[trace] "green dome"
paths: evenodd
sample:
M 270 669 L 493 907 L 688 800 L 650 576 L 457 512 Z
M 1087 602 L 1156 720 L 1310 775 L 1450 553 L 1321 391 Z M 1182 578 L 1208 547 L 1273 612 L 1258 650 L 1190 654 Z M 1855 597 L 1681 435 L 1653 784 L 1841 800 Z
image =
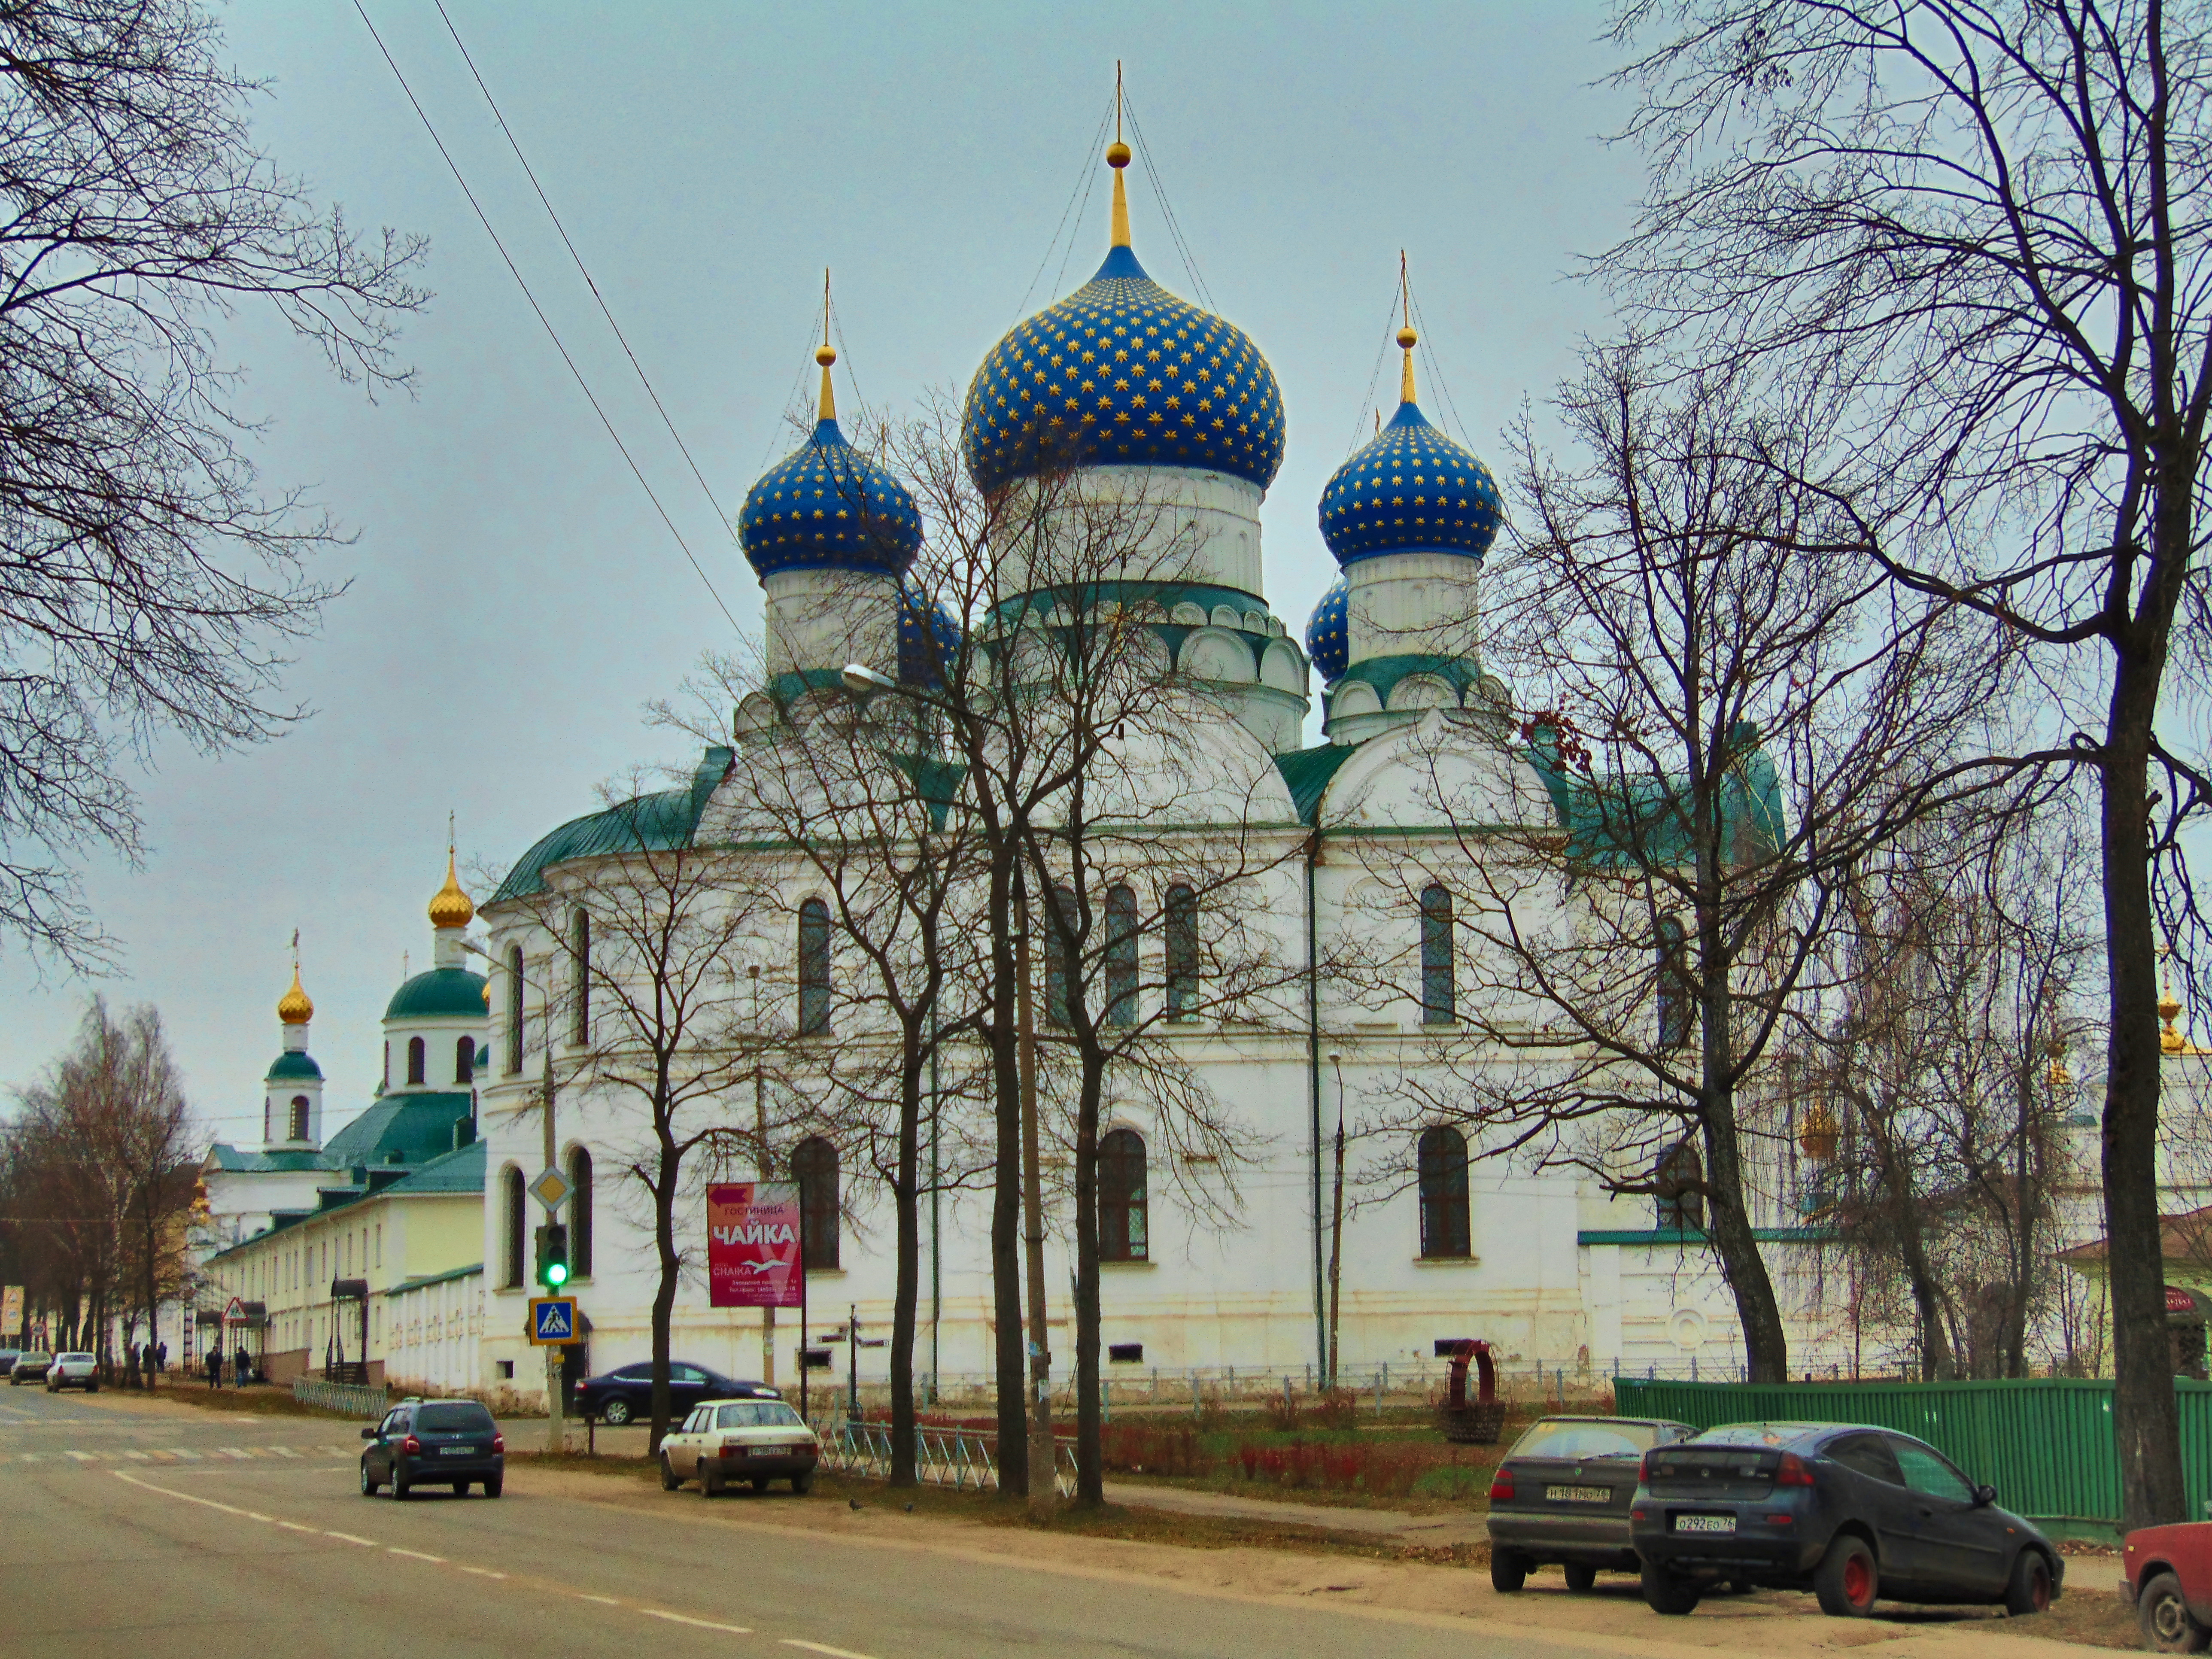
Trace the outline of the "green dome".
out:
M 385 1019 L 464 1017 L 480 1021 L 486 1018 L 485 979 L 482 975 L 462 968 L 437 968 L 413 976 L 401 986 L 387 1006 Z
M 321 1080 L 323 1075 L 318 1064 L 304 1052 L 288 1052 L 280 1054 L 265 1075 L 265 1080 L 273 1082 L 281 1080 L 306 1079 Z

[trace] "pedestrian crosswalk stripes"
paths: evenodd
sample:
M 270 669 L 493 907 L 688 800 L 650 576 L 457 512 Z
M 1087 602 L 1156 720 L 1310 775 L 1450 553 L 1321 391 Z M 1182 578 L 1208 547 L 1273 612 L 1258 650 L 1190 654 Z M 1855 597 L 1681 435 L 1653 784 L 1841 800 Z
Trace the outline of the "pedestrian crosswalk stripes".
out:
M 204 1462 L 210 1455 L 234 1461 L 252 1461 L 264 1459 L 352 1458 L 357 1455 L 358 1447 L 343 1444 L 309 1446 L 272 1444 L 246 1447 L 223 1447 L 210 1454 L 182 1447 L 105 1449 L 62 1449 L 41 1452 L 0 1453 L 0 1466 L 49 1464 L 67 1467 L 104 1462 L 179 1463 Z

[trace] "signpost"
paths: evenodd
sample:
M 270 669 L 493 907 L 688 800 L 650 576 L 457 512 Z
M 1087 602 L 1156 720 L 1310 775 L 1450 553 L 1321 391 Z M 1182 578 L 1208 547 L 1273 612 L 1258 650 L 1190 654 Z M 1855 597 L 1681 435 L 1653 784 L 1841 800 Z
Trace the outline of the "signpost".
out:
M 800 1188 L 793 1183 L 729 1182 L 708 1187 L 708 1257 L 711 1307 L 774 1309 L 796 1306 L 800 1311 L 802 1357 L 807 1344 L 807 1310 L 803 1254 L 803 1215 Z M 800 1370 L 801 1416 L 806 1416 L 807 1378 L 803 1357 Z
M 526 1190 L 541 1203 L 550 1218 L 573 1191 L 572 1185 L 557 1168 L 549 1166 L 531 1182 Z
M 529 1340 L 533 1346 L 562 1347 L 580 1340 L 576 1300 L 574 1297 L 539 1297 L 530 1299 Z
M 13 1341 L 19 1339 L 23 1330 L 25 1291 L 23 1286 L 12 1285 L 0 1287 L 0 1340 Z

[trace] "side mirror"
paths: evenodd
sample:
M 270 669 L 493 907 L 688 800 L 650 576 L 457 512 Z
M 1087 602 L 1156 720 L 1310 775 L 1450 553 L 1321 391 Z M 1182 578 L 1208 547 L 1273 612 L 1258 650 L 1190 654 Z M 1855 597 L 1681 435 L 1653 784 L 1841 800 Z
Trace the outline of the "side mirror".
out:
M 1976 1487 L 1973 1500 L 1975 1508 L 1987 1508 L 1996 1504 L 1998 1495 L 1996 1488 L 1992 1486 L 1984 1484 Z
M 361 1437 L 367 1441 L 374 1441 L 379 1437 L 379 1429 L 374 1426 L 363 1428 L 361 1431 Z

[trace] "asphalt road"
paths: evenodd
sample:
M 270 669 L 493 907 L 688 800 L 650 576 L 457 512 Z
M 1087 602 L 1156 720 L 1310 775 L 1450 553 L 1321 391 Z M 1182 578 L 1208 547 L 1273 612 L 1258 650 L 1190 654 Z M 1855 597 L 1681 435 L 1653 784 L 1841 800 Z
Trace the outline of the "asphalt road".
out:
M 962 1559 L 930 1550 L 890 1549 L 770 1527 L 717 1525 L 726 1507 L 672 1495 L 665 1514 L 537 1492 L 519 1468 L 501 1500 L 422 1494 L 406 1504 L 357 1493 L 358 1426 L 334 1421 L 149 1413 L 113 1395 L 95 1401 L 27 1389 L 0 1389 L 0 1654 L 65 1653 L 76 1659 L 166 1650 L 228 1655 L 818 1655 L 829 1659 L 965 1659 L 994 1655 L 1298 1659 L 1434 1659 L 1438 1630 L 1322 1607 L 1291 1607 Z M 1463 1627 L 1443 1640 L 1474 1659 L 1541 1650 L 1526 1633 Z

